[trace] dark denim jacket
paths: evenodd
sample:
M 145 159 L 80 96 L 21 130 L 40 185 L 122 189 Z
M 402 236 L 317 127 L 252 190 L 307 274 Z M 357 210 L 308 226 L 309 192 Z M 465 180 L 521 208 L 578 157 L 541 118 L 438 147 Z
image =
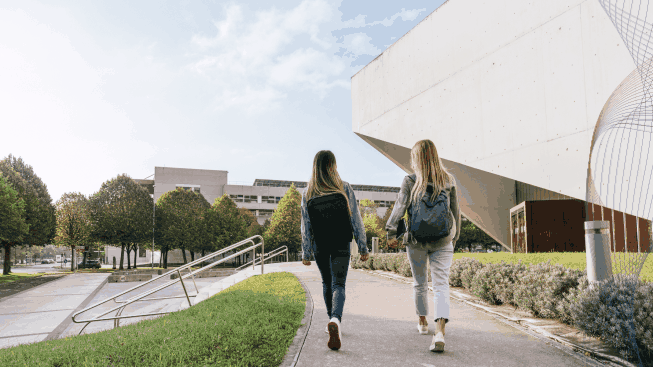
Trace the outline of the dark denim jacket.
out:
M 455 182 L 451 185 L 448 185 L 443 189 L 447 192 L 450 199 L 450 207 L 454 222 L 450 235 L 436 242 L 427 244 L 417 242 L 408 232 L 402 236 L 404 245 L 422 248 L 437 248 L 452 242 L 454 246 L 460 235 L 461 223 L 461 215 L 458 202 Z M 395 239 L 399 220 L 403 217 L 408 207 L 410 199 L 410 194 L 415 183 L 415 175 L 413 174 L 405 177 L 403 181 L 393 210 L 386 224 L 387 236 L 388 240 Z
M 350 185 L 346 182 L 343 181 L 344 190 L 347 195 L 352 216 L 351 217 L 351 222 L 354 233 L 353 234 L 358 246 L 360 255 L 368 253 L 367 243 L 365 230 L 361 216 L 358 207 L 354 192 Z M 303 250 L 302 259 L 305 260 L 311 260 L 314 256 L 316 247 L 311 228 L 310 220 L 307 209 L 306 190 L 308 189 L 305 189 L 302 195 L 301 208 L 301 215 L 302 252 Z

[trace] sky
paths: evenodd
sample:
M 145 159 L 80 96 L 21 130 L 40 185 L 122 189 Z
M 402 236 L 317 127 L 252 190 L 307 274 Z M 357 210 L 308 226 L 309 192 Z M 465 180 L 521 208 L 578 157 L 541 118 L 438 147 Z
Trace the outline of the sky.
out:
M 315 153 L 325 148 L 334 152 L 341 178 L 353 184 L 399 186 L 405 173 L 351 131 L 351 77 L 442 4 L 444 0 L 428 1 L 355 1 L 351 0 L 259 1 L 56 1 L 2 0 L 0 10 L 0 159 L 12 154 L 23 159 L 45 183 L 54 202 L 67 192 L 80 192 L 88 196 L 98 191 L 102 183 L 122 173 L 138 179 L 153 175 L 155 166 L 218 170 L 226 170 L 231 184 L 251 185 L 255 178 L 308 181 Z

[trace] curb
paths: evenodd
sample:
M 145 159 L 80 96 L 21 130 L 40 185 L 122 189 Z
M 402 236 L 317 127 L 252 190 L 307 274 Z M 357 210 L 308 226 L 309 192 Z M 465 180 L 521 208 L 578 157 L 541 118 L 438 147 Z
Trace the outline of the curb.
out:
M 550 339 L 562 344 L 565 348 L 564 350 L 576 357 L 584 359 L 586 362 L 599 363 L 603 365 L 632 367 L 636 367 L 637 365 L 617 357 L 609 355 L 578 345 L 546 331 L 539 327 L 529 324 L 527 319 L 510 318 L 500 313 L 493 311 L 482 305 L 470 302 L 464 297 L 458 294 L 457 290 L 450 290 L 450 297 L 459 301 L 465 303 L 492 315 L 492 316 L 505 324 L 543 340 Z M 406 283 L 413 284 L 411 279 L 393 273 L 387 272 L 372 271 L 365 269 L 356 269 L 372 275 L 376 275 Z M 428 290 L 433 291 L 432 286 L 428 286 Z M 595 358 L 590 358 L 586 353 Z M 563 349 L 557 346 L 559 349 Z
M 304 315 L 299 328 L 291 344 L 280 365 L 282 367 L 295 367 L 303 347 L 312 322 L 313 310 L 313 302 L 311 294 L 307 287 L 295 274 L 290 273 L 294 275 L 305 290 L 306 304 Z
M 93 299 L 97 294 L 108 282 L 108 275 L 87 298 L 74 310 L 42 341 L 46 341 L 58 339 L 65 330 L 73 323 L 72 319 L 72 315 L 84 309 Z

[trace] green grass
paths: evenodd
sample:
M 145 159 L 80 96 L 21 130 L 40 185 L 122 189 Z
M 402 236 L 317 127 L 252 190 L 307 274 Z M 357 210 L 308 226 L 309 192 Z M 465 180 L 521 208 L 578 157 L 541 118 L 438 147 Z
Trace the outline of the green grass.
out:
M 13 282 L 31 277 L 40 276 L 44 274 L 39 274 L 19 273 L 11 273 L 7 275 L 0 275 L 0 284 L 3 284 Z
M 305 296 L 303 287 L 291 273 L 271 273 L 250 278 L 193 307 L 153 320 L 149 320 L 98 333 L 14 347 L 0 350 L 0 366 L 215 366 L 279 366 L 301 323 L 305 307 Z
M 547 253 L 519 254 L 513 254 L 501 252 L 499 253 L 454 253 L 454 260 L 464 257 L 471 257 L 476 258 L 482 263 L 498 263 L 503 261 L 511 263 L 515 263 L 520 260 L 524 263 L 535 264 L 545 262 L 550 259 L 552 264 L 560 264 L 568 268 L 584 270 L 586 267 L 586 256 L 585 252 L 565 253 L 557 253 L 553 252 Z M 653 256 L 648 255 L 640 275 L 640 279 L 653 283 Z

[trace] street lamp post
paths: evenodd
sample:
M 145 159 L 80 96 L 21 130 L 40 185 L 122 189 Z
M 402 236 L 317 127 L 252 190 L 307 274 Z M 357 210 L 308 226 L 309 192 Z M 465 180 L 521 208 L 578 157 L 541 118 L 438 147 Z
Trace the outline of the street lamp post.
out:
M 153 195 L 153 237 L 152 242 L 151 261 L 151 269 L 153 269 L 154 262 L 153 261 L 154 246 L 155 234 L 155 212 L 156 206 L 154 200 L 154 193 Z M 154 187 L 157 186 L 153 184 L 153 193 L 154 191 Z

